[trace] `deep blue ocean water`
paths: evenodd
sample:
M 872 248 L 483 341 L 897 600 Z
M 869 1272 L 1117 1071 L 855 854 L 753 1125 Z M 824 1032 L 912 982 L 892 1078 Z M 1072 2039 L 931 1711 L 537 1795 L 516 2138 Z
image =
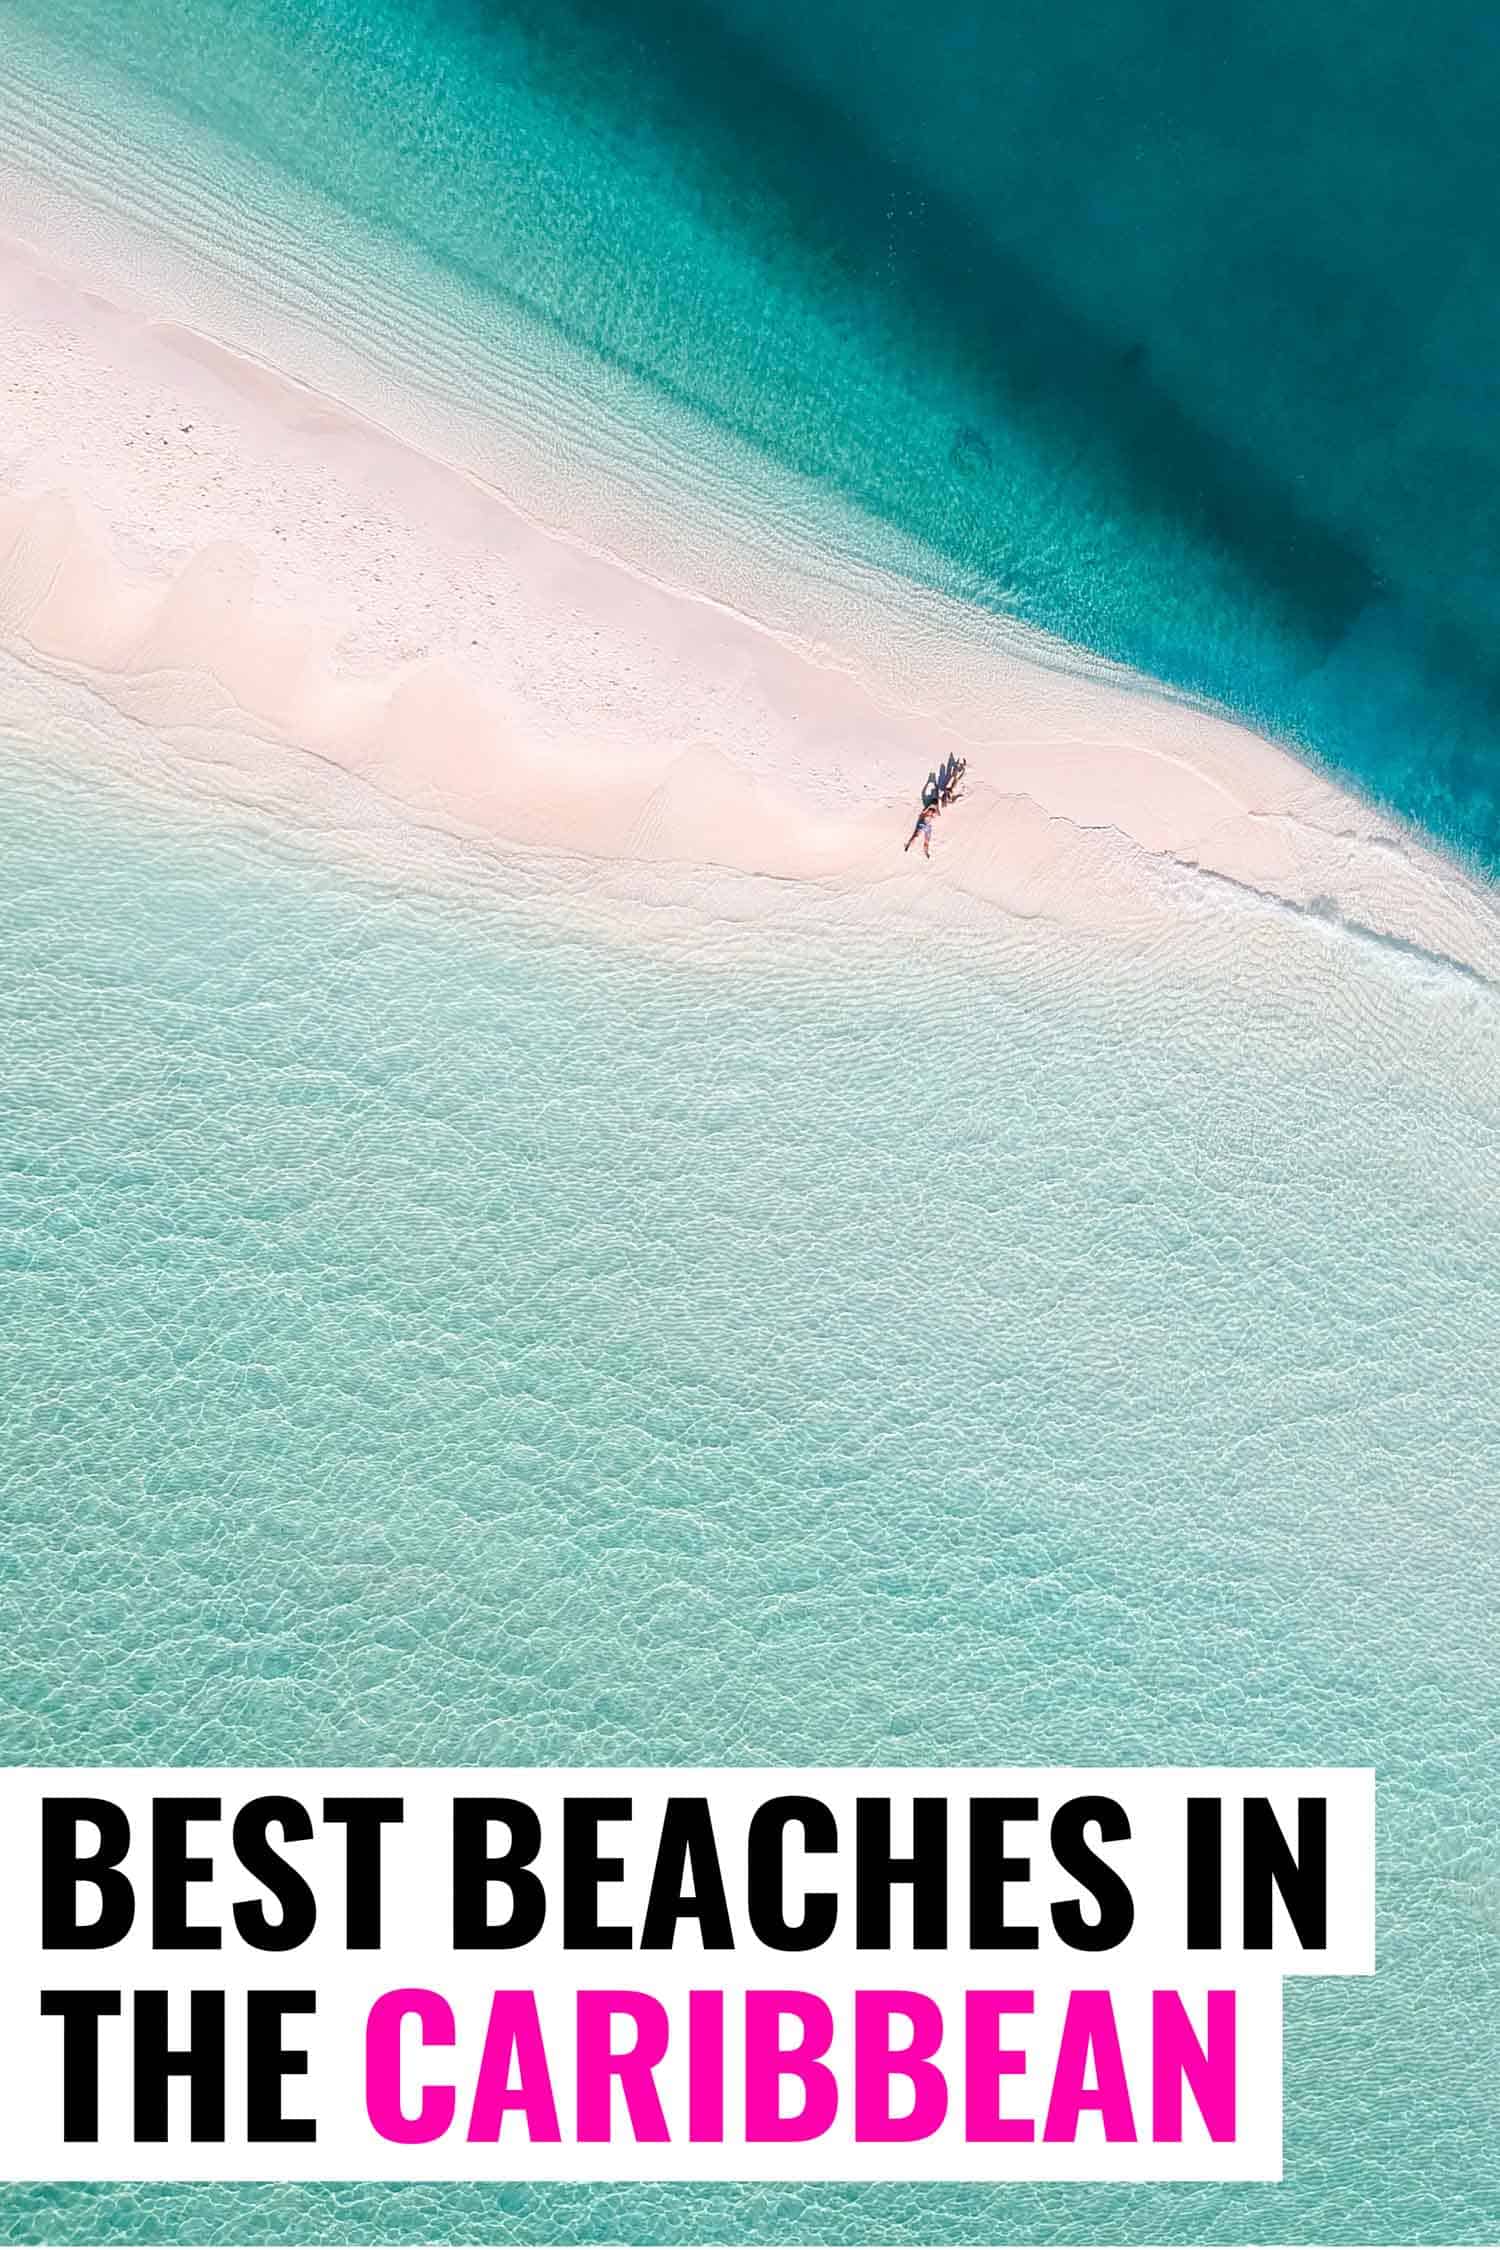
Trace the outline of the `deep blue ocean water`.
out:
M 643 404 L 667 398 L 922 541 L 935 577 L 972 597 L 1228 704 L 1492 866 L 1500 855 L 1497 471 L 1500 467 L 1500 32 L 1466 0 L 1346 13 L 1266 0 L 1223 14 L 1163 0 L 1010 1 L 984 9 L 960 0 L 372 0 L 49 0 L 35 20 L 281 173 L 313 184 L 373 229 L 502 297 L 639 379 Z

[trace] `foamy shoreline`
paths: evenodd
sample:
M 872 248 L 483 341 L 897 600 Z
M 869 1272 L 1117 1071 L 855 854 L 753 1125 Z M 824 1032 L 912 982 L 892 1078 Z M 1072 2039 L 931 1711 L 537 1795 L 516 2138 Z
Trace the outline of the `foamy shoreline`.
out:
M 1050 643 L 1028 662 L 1011 632 L 980 665 L 964 646 L 961 697 L 893 699 L 873 645 L 811 616 L 805 646 L 691 590 L 675 590 L 524 514 L 490 484 L 328 397 L 177 318 L 154 318 L 148 285 L 105 287 L 72 245 L 40 235 L 32 221 L 25 240 L 1 235 L 0 646 L 70 677 L 172 741 L 224 727 L 340 767 L 427 826 L 649 871 L 670 862 L 815 883 L 886 907 L 961 906 L 1146 936 L 1269 898 L 1500 977 L 1500 924 L 1492 894 L 1396 824 L 1245 729 L 1122 679 L 1060 670 Z M 901 850 L 923 775 L 955 745 L 971 756 L 970 793 L 940 824 L 931 864 Z M 900 587 L 909 635 L 935 681 L 943 678 L 944 604 Z

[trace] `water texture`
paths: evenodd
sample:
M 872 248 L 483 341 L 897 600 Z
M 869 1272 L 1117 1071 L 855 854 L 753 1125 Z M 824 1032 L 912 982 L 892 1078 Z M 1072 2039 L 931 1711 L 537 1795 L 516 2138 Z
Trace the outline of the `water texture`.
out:
M 1491 1849 L 1497 1793 L 1493 1511 L 1499 1042 L 1494 1001 L 1463 980 L 1267 918 L 1235 934 L 1249 979 L 1195 998 L 1140 962 L 1072 987 L 1019 945 L 934 966 L 873 935 L 831 955 L 703 965 L 533 927 L 497 884 L 468 900 L 309 866 L 290 842 L 216 811 L 141 807 L 16 742 L 4 760 L 3 1210 L 5 1757 L 40 1762 L 1373 1762 L 1380 1771 L 1380 1975 L 1288 1995 L 1286 2182 L 1280 2189 L 5 2189 L 7 2240 L 1486 2240 L 1500 2187 L 1491 2114 L 1500 1951 Z

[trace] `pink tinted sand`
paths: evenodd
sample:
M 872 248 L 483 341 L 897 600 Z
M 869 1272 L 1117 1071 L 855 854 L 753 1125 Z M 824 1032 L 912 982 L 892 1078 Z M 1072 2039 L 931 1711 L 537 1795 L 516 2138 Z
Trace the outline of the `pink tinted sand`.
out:
M 644 868 L 667 861 L 820 883 L 899 903 L 909 886 L 942 884 L 992 908 L 1098 927 L 1150 925 L 1252 892 L 1409 940 L 1490 971 L 1500 964 L 1493 896 L 1391 822 L 1250 731 L 1098 669 L 1027 661 L 1013 634 L 977 666 L 966 648 L 963 696 L 891 695 L 875 644 L 813 618 L 801 644 L 686 588 L 660 584 L 522 513 L 496 488 L 204 334 L 88 285 L 59 244 L 0 240 L 0 645 L 107 698 L 166 739 L 219 725 L 345 768 L 427 825 Z M 923 776 L 953 748 L 970 757 L 968 795 L 939 821 L 931 863 L 902 850 Z M 944 605 L 912 590 L 912 639 L 943 678 Z

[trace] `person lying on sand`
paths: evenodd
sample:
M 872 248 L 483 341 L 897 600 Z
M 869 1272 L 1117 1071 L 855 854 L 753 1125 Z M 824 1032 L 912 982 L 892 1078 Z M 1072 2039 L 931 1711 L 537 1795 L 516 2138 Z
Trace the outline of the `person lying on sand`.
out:
M 913 830 L 904 847 L 904 851 L 908 851 L 920 836 L 923 846 L 924 856 L 930 859 L 930 852 L 932 825 L 939 808 L 935 805 L 924 805 L 919 815 Z
M 938 804 L 945 807 L 954 802 L 961 793 L 959 784 L 966 770 L 967 760 L 955 756 L 946 762 L 939 774 L 940 787 Z

